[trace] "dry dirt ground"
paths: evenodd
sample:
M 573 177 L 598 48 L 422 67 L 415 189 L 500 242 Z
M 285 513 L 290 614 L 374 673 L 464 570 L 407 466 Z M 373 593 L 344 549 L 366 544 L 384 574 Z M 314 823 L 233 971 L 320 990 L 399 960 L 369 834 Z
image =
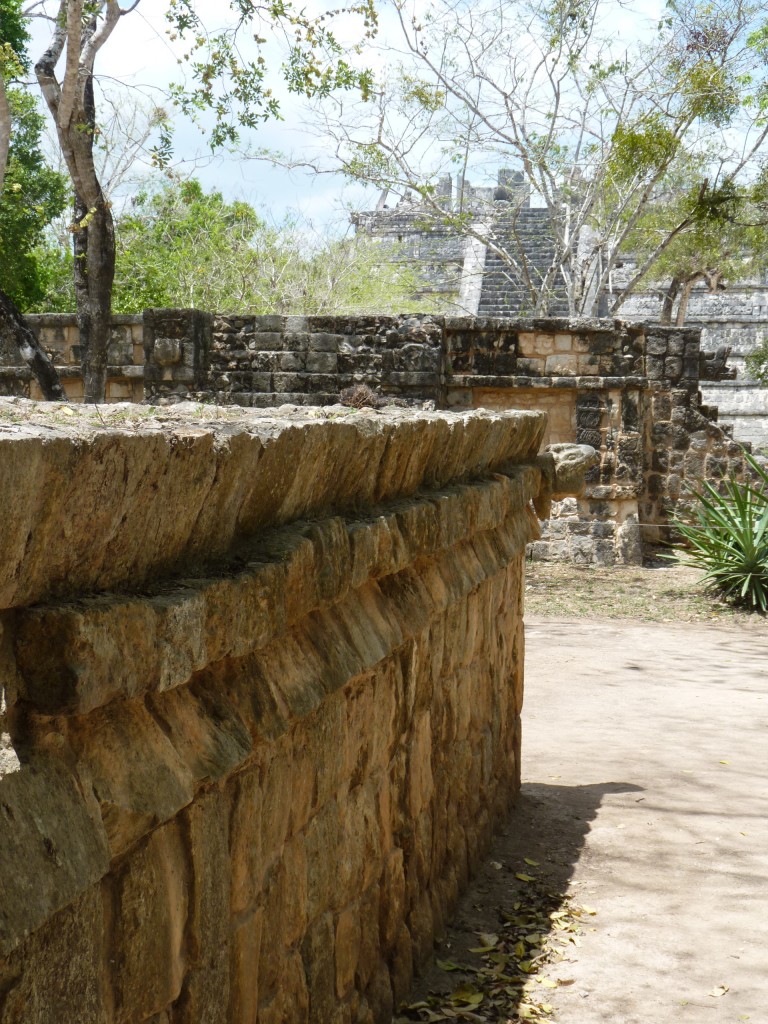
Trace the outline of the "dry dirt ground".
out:
M 697 573 L 686 569 L 577 570 L 571 567 L 535 566 L 529 576 L 522 792 L 516 809 L 460 908 L 433 964 L 420 981 L 398 1021 L 554 1021 L 565 1024 L 768 1024 L 768 622 L 690 595 Z

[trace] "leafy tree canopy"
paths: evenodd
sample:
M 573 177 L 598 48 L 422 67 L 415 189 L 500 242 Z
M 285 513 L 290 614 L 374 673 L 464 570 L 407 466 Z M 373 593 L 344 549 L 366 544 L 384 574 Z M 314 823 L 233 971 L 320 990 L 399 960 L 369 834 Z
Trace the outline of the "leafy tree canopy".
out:
M 113 306 L 116 312 L 133 313 L 149 307 L 191 307 L 227 313 L 284 313 L 371 312 L 394 308 L 414 310 L 415 275 L 399 262 L 393 249 L 364 239 L 333 240 L 316 233 L 310 224 L 293 218 L 277 226 L 268 224 L 249 204 L 241 201 L 227 202 L 219 191 L 206 192 L 197 180 L 151 182 L 136 194 L 123 214 L 116 219 L 117 254 Z M 48 258 L 51 266 L 58 266 L 58 273 L 40 308 L 68 310 L 72 308 L 71 257 L 61 260 L 60 250 L 53 247 Z
M 613 293 L 613 313 L 680 234 L 694 230 L 734 193 L 755 180 L 768 146 L 768 1 L 757 0 L 668 0 L 661 22 L 632 35 L 616 33 L 618 11 L 640 23 L 646 4 L 606 0 L 433 0 L 426 9 L 416 0 L 389 0 L 399 29 L 401 64 L 389 64 L 366 108 L 345 102 L 319 107 L 318 137 L 335 141 L 331 162 L 355 178 L 404 194 L 416 194 L 432 218 L 482 242 L 524 287 L 530 309 L 544 313 L 565 294 L 571 314 L 595 313 L 645 216 L 654 209 L 657 242 L 621 293 Z M 518 210 L 510 206 L 498 231 L 490 208 L 481 215 L 462 201 L 448 207 L 437 185 L 445 171 L 482 173 L 483 166 L 503 166 L 520 174 L 539 205 L 546 208 L 554 243 L 548 265 L 529 260 Z M 685 158 L 690 168 L 703 153 L 714 154 L 708 164 L 698 161 L 698 177 L 685 184 L 694 206 L 665 205 L 666 180 L 675 163 Z M 320 154 L 313 165 L 328 166 Z
M 19 90 L 8 90 L 13 126 L 12 139 L 0 207 L 0 285 L 21 309 L 27 309 L 44 295 L 48 284 L 45 263 L 40 260 L 37 248 L 46 227 L 64 208 L 67 198 L 65 179 L 46 164 L 40 149 L 40 137 L 44 121 L 36 109 L 33 97 Z
M 21 10 L 21 0 L 0 0 L 0 73 L 7 82 L 4 92 L 10 115 L 10 140 L 0 200 L 0 287 L 22 309 L 28 308 L 42 297 L 47 285 L 45 265 L 37 258 L 36 247 L 47 224 L 63 210 L 66 199 L 65 180 L 46 164 L 39 146 L 44 120 L 37 110 L 33 97 L 23 88 L 9 84 L 29 67 L 26 50 L 29 37 Z

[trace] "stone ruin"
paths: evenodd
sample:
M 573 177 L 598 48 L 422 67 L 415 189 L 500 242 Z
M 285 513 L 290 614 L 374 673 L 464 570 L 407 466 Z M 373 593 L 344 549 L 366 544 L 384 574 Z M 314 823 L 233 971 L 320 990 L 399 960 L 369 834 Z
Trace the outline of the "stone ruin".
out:
M 245 407 L 328 406 L 350 387 L 365 385 L 383 402 L 431 403 L 438 409 L 544 410 L 548 415 L 545 443 L 584 443 L 597 449 L 600 463 L 588 471 L 584 496 L 555 504 L 531 550 L 532 557 L 568 560 L 581 564 L 640 564 L 644 548 L 668 538 L 668 522 L 691 485 L 745 473 L 744 447 L 717 423 L 717 410 L 702 401 L 702 382 L 729 373 L 726 366 L 700 350 L 700 331 L 602 320 L 584 321 L 421 316 L 341 317 L 218 316 L 189 310 L 150 310 L 140 316 L 115 318 L 107 399 L 154 403 L 185 399 Z M 75 317 L 43 316 L 29 318 L 58 365 L 68 394 L 75 399 L 82 394 Z M 36 396 L 28 369 L 5 365 L 0 371 L 5 392 Z
M 426 309 L 436 306 L 459 315 L 519 318 L 527 303 L 527 291 L 514 270 L 475 238 L 464 238 L 410 196 L 399 199 L 384 195 L 376 210 L 353 215 L 357 232 L 398 246 L 398 259 L 415 269 L 421 285 L 417 294 Z M 688 306 L 687 325 L 700 329 L 702 350 L 713 355 L 728 348 L 734 376 L 702 377 L 701 382 L 707 405 L 719 407 L 721 419 L 733 426 L 735 436 L 768 450 L 768 389 L 747 377 L 744 360 L 768 335 L 768 277 L 764 274 L 760 279 L 737 281 L 711 292 L 702 284 L 695 286 Z M 476 188 L 459 176 L 455 183 L 446 175 L 438 185 L 436 198 L 445 209 L 470 211 L 481 233 L 491 228 L 502 246 L 514 251 L 522 247 L 532 275 L 544 275 L 554 252 L 548 210 L 531 205 L 531 190 L 521 174 L 501 169 L 496 186 Z M 659 317 L 662 299 L 658 290 L 640 290 L 631 296 L 621 308 L 621 319 L 651 323 Z M 612 278 L 615 289 L 623 286 L 635 268 L 630 255 L 617 268 Z M 566 296 L 557 294 L 551 312 L 567 316 Z
M 0 696 L 0 1024 L 388 1024 L 503 819 L 519 788 L 523 665 L 522 601 L 525 546 L 539 531 L 531 505 L 584 485 L 567 452 L 539 456 L 546 425 L 544 413 L 305 410 L 282 412 L 184 406 L 158 410 L 80 407 L 0 398 Z

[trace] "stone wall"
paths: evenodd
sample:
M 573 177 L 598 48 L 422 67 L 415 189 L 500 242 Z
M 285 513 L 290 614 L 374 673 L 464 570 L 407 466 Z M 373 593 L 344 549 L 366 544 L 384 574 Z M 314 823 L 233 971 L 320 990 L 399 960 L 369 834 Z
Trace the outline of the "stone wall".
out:
M 547 442 L 575 442 L 591 445 L 600 453 L 600 464 L 588 472 L 585 495 L 554 505 L 551 518 L 542 524 L 542 538 L 532 546 L 532 557 L 573 561 L 579 564 L 640 563 L 645 545 L 668 539 L 668 524 L 688 486 L 697 487 L 704 478 L 718 480 L 729 474 L 742 478 L 745 473 L 744 449 L 716 424 L 717 410 L 702 405 L 699 387 L 702 368 L 699 331 L 608 321 L 573 322 L 558 320 L 507 321 L 503 331 L 492 322 L 452 320 L 447 343 L 452 372 L 446 398 L 451 407 L 482 407 L 498 409 L 546 409 L 549 419 Z
M 354 221 L 360 233 L 402 244 L 402 259 L 412 265 L 421 281 L 418 295 L 425 309 L 486 317 L 522 317 L 529 307 L 529 291 L 523 284 L 518 273 L 478 239 L 466 239 L 429 207 L 406 195 L 392 208 L 383 207 L 355 215 Z M 685 324 L 701 329 L 702 350 L 713 354 L 723 345 L 732 349 L 731 365 L 736 371 L 736 379 L 717 385 L 703 381 L 708 404 L 719 406 L 721 419 L 733 427 L 734 436 L 768 451 L 768 389 L 751 380 L 745 369 L 745 358 L 768 333 L 768 279 L 765 274 L 758 278 L 733 282 L 711 293 L 702 283 L 692 291 Z M 533 281 L 538 281 L 548 272 L 553 253 L 553 234 L 548 210 L 530 206 L 531 190 L 520 173 L 500 170 L 497 187 L 475 188 L 457 177 L 455 196 L 449 175 L 440 181 L 436 194 L 448 215 L 471 212 L 481 238 L 493 237 L 503 251 L 523 254 Z M 660 317 L 662 298 L 659 288 L 635 293 L 622 305 L 619 315 L 625 320 L 652 323 Z M 637 268 L 631 256 L 618 263 L 610 278 L 614 294 L 624 286 Z M 550 314 L 567 315 L 568 307 L 561 277 L 555 279 Z M 598 307 L 608 310 L 613 302 L 608 294 Z
M 185 395 L 199 386 L 208 368 L 212 316 L 197 310 L 151 309 L 137 315 L 114 315 L 109 347 L 106 398 L 108 402 L 138 402 L 144 399 L 158 399 L 168 395 Z M 75 314 L 38 314 L 25 318 L 56 365 L 67 397 L 70 401 L 82 401 L 83 389 L 77 320 Z M 13 345 L 0 338 L 0 394 L 40 399 L 42 394 L 28 367 L 19 365 L 19 354 Z
M 606 564 L 641 561 L 643 545 L 667 538 L 666 526 L 688 484 L 744 472 L 743 448 L 717 423 L 717 409 L 701 401 L 702 377 L 713 376 L 711 365 L 702 355 L 699 328 L 679 329 L 609 320 L 503 319 L 415 315 L 350 317 L 211 316 L 189 310 L 150 310 L 140 322 L 116 323 L 115 358 L 133 355 L 141 364 L 113 363 L 110 390 L 129 383 L 149 404 L 185 398 L 244 407 L 329 406 L 350 388 L 363 385 L 372 389 L 378 402 L 433 403 L 438 408 L 544 410 L 548 416 L 546 441 L 587 443 L 600 451 L 600 467 L 591 472 L 584 498 L 557 506 L 533 552 L 535 556 Z M 39 328 L 58 361 L 76 357 L 76 332 L 71 324 L 63 333 L 66 345 L 56 350 L 47 320 Z M 66 361 L 71 387 L 77 368 Z
M 0 502 L 5 542 L 0 549 L 0 676 L 3 686 L 0 771 L 0 1024 L 371 1024 L 386 1024 L 517 790 L 523 678 L 522 568 L 525 545 L 538 530 L 529 502 L 542 488 L 543 414 L 355 412 L 339 407 L 281 416 L 177 405 L 160 418 L 136 407 L 82 408 L 12 399 L 0 402 Z
M 733 284 L 724 290 L 711 293 L 701 286 L 693 290 L 688 308 L 687 323 L 701 329 L 703 350 L 713 352 L 723 345 L 731 349 L 729 362 L 736 372 L 735 379 L 716 383 L 704 382 L 702 386 L 707 402 L 719 406 L 721 420 L 733 425 L 734 436 L 743 439 L 768 452 L 768 389 L 752 381 L 746 370 L 745 360 L 768 335 L 768 285 L 757 281 Z M 636 317 L 646 320 L 658 316 L 660 305 L 658 294 L 642 293 L 631 297 L 622 309 L 622 316 Z

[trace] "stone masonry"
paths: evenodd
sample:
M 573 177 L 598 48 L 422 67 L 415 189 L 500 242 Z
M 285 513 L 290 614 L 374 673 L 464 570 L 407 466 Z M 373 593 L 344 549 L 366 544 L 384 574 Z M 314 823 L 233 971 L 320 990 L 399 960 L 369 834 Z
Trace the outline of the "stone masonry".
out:
M 354 215 L 357 230 L 372 238 L 400 244 L 397 259 L 416 269 L 423 309 L 491 317 L 523 317 L 530 299 L 517 271 L 507 266 L 491 248 L 474 238 L 466 239 L 426 206 L 407 196 L 389 207 L 381 203 L 376 210 Z M 735 379 L 702 382 L 707 404 L 719 406 L 721 419 L 733 426 L 734 436 L 768 451 L 768 389 L 750 378 L 745 368 L 745 359 L 768 334 L 768 280 L 764 274 L 760 279 L 733 281 L 711 293 L 702 283 L 692 291 L 685 324 L 700 329 L 702 350 L 713 354 L 726 345 L 730 350 Z M 506 252 L 522 253 L 534 282 L 547 272 L 553 253 L 553 239 L 548 210 L 530 205 L 531 193 L 521 174 L 501 169 L 496 187 L 473 187 L 459 177 L 456 182 L 457 196 L 450 175 L 440 181 L 437 196 L 447 212 L 470 211 L 482 237 L 493 237 Z M 633 293 L 618 313 L 625 320 L 652 323 L 660 317 L 662 298 L 659 288 Z M 614 293 L 626 284 L 637 266 L 630 255 L 618 264 L 610 280 Z M 557 282 L 551 314 L 567 315 L 568 309 L 561 283 Z M 613 298 L 607 295 L 599 307 L 609 309 Z
M 77 407 L 0 400 L 0 494 L 4 542 L 0 549 L 0 820 L 0 1024 L 387 1024 L 515 795 L 520 773 L 520 715 L 523 687 L 522 575 L 525 546 L 539 532 L 530 502 L 562 489 L 550 456 L 537 456 L 547 424 L 542 413 L 355 411 L 341 407 L 274 413 L 182 405 L 156 415 L 133 406 Z
M 396 260 L 415 269 L 421 286 L 415 297 L 424 300 L 424 308 L 461 315 L 474 315 L 482 317 L 520 317 L 530 310 L 530 295 L 523 274 L 537 287 L 549 272 L 554 250 L 551 222 L 548 210 L 531 205 L 531 190 L 520 173 L 501 169 L 496 187 L 474 187 L 458 176 L 455 194 L 451 175 L 444 176 L 438 186 L 436 196 L 439 206 L 447 215 L 460 218 L 470 216 L 481 237 L 493 237 L 499 247 L 506 252 L 520 254 L 517 267 L 509 266 L 493 249 L 471 236 L 464 237 L 436 211 L 408 194 L 391 207 L 382 202 L 375 211 L 354 214 L 352 219 L 358 232 L 397 247 Z M 567 315 L 568 307 L 561 277 L 555 280 L 551 315 Z
M 700 348 L 700 331 L 605 320 L 525 319 L 413 316 L 320 317 L 214 316 L 189 310 L 148 310 L 143 316 L 116 320 L 108 394 L 114 400 L 133 399 L 153 403 L 189 398 L 244 407 L 329 406 L 347 389 L 366 384 L 382 402 L 433 403 L 438 408 L 544 410 L 548 415 L 546 441 L 588 443 L 600 452 L 600 465 L 589 473 L 586 495 L 556 506 L 531 554 L 535 557 L 571 560 L 581 564 L 637 563 L 642 559 L 643 545 L 666 539 L 668 521 L 689 486 L 744 473 L 744 448 L 717 424 L 717 410 L 701 401 L 701 381 L 720 372 Z M 63 372 L 64 383 L 75 398 L 80 385 L 75 318 L 31 319 Z M 6 367 L 6 381 L 34 393 L 27 368 Z

